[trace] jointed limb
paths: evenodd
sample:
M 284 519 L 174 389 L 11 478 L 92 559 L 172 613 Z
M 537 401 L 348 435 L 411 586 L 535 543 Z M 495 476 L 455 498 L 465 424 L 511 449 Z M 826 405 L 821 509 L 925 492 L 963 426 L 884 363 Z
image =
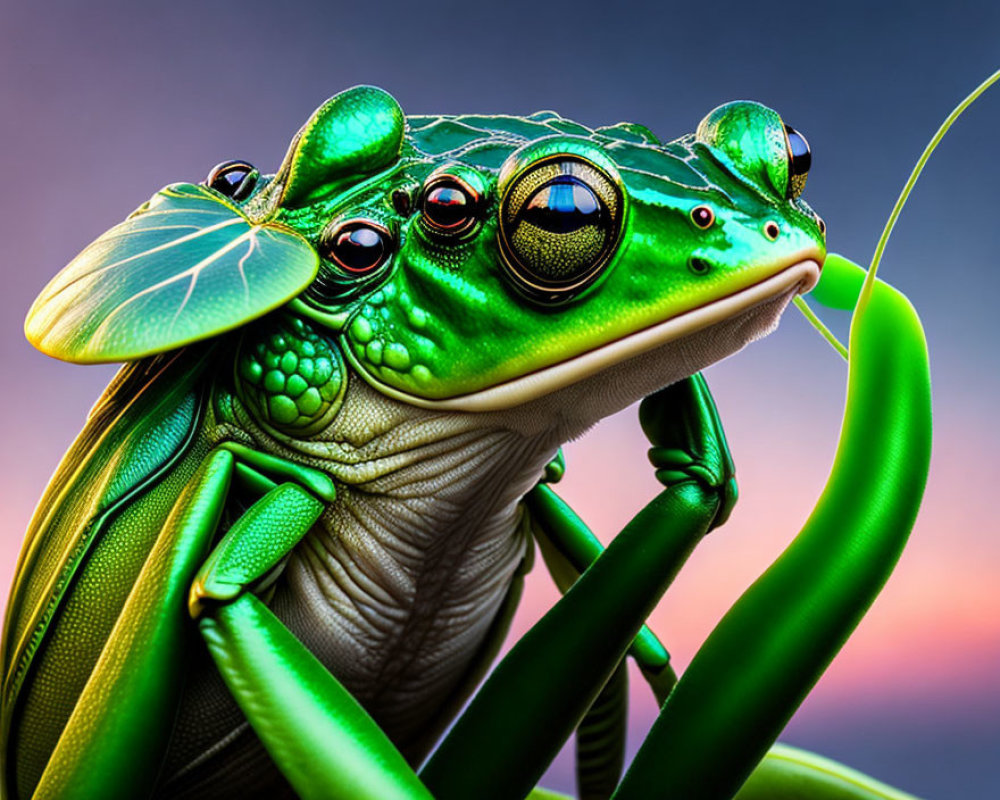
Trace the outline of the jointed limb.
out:
M 667 488 L 633 519 L 561 600 L 517 644 L 497 668 L 420 775 L 439 800 L 470 797 L 508 798 L 527 795 L 550 761 L 607 682 L 653 607 L 696 543 L 725 514 L 731 476 L 723 462 L 706 463 L 702 457 L 718 455 L 697 443 L 685 463 L 664 462 L 656 465 L 685 477 Z M 715 420 L 704 412 L 702 384 L 692 379 L 647 399 L 647 406 L 670 418 L 646 426 L 656 445 L 671 445 L 674 425 L 685 428 L 683 442 L 691 443 L 691 437 L 715 438 Z
M 222 676 L 273 759 L 301 798 L 308 800 L 433 800 L 400 753 L 348 691 L 254 595 L 247 593 L 202 619 L 199 626 Z
M 250 474 L 248 482 L 268 491 L 232 525 L 203 565 L 191 587 L 189 606 L 223 679 L 278 767 L 301 798 L 321 800 L 432 800 L 395 746 L 337 679 L 308 650 L 248 589 L 272 570 L 308 532 L 325 506 L 297 482 L 275 485 L 265 476 Z M 259 464 L 280 477 L 298 477 L 289 466 L 269 460 Z M 315 480 L 301 481 L 314 490 L 327 488 Z

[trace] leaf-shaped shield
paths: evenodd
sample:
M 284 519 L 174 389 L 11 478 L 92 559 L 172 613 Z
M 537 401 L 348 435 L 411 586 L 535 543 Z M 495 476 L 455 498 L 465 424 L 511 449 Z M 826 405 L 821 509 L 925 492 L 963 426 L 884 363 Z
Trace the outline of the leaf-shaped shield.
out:
M 296 296 L 312 282 L 318 269 L 318 257 L 312 246 L 292 228 L 273 222 L 254 223 L 235 206 L 205 186 L 181 183 L 164 187 L 140 210 L 95 240 L 72 261 L 45 287 L 30 310 L 24 328 L 30 343 L 50 356 L 82 364 L 133 360 L 221 334 L 267 313 Z

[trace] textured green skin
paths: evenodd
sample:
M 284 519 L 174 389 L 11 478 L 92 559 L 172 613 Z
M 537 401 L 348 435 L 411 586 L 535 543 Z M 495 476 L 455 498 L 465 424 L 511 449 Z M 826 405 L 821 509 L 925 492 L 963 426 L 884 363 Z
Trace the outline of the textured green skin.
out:
M 336 310 L 343 323 L 343 347 L 353 365 L 373 383 L 420 397 L 442 399 L 471 393 L 567 359 L 759 281 L 793 253 L 825 249 L 814 214 L 802 200 L 787 201 L 768 185 L 736 180 L 711 158 L 705 145 L 688 137 L 663 146 L 642 126 L 622 125 L 592 131 L 547 111 L 526 118 L 497 116 L 409 117 L 410 132 L 398 162 L 373 181 L 294 210 L 280 209 L 276 217 L 314 242 L 330 218 L 364 216 L 398 225 L 401 247 L 391 273 L 379 289 Z M 460 246 L 445 245 L 427 236 L 417 216 L 398 221 L 385 207 L 391 190 L 417 185 L 442 164 L 456 163 L 477 170 L 490 193 L 503 178 L 498 168 L 528 140 L 555 136 L 520 156 L 523 163 L 546 152 L 575 152 L 599 164 L 609 163 L 620 175 L 629 206 L 619 248 L 588 301 L 576 303 L 571 314 L 527 303 L 512 289 L 497 286 L 495 267 L 496 220 L 492 204 L 478 233 Z M 687 217 L 690 209 L 705 202 L 714 206 L 718 223 L 705 232 L 696 228 Z M 764 219 L 776 220 L 783 231 L 777 242 L 769 242 L 760 234 Z M 707 275 L 692 275 L 687 262 L 694 255 L 714 265 Z M 657 269 L 636 269 L 654 263 Z M 538 346 L 544 329 L 545 347 Z
M 777 114 L 755 104 L 736 104 L 707 118 L 697 134 L 662 146 L 645 127 L 625 123 L 594 131 L 546 111 L 527 117 L 410 117 L 407 134 L 398 105 L 371 89 L 341 94 L 322 107 L 299 132 L 277 174 L 261 183 L 240 207 L 197 186 L 171 186 L 74 261 L 39 297 L 26 326 L 32 342 L 53 355 L 81 362 L 141 358 L 243 327 L 297 295 L 289 317 L 270 316 L 248 328 L 241 343 L 141 361 L 118 378 L 54 478 L 27 537 L 12 593 L 3 640 L 3 744 L 8 795 L 27 798 L 45 770 L 40 796 L 68 796 L 89 750 L 86 742 L 73 748 L 60 785 L 45 762 L 75 706 L 90 697 L 84 686 L 104 646 L 125 650 L 110 634 L 121 609 L 138 602 L 174 619 L 178 597 L 196 577 L 192 565 L 137 602 L 127 599 L 148 553 L 166 552 L 185 535 L 183 498 L 199 495 L 206 456 L 236 468 L 219 445 L 208 391 L 220 363 L 248 407 L 277 432 L 305 436 L 322 428 L 338 410 L 349 366 L 375 387 L 414 401 L 458 398 L 559 363 L 750 286 L 801 257 L 822 258 L 825 248 L 815 214 L 799 199 L 786 197 L 788 173 Z M 682 457 L 701 437 L 685 442 L 687 424 L 665 441 L 654 424 L 655 463 L 668 486 L 576 593 L 498 674 L 524 686 L 579 648 L 578 663 L 592 656 L 585 628 L 616 633 L 588 674 L 573 683 L 554 668 L 530 690 L 546 707 L 540 719 L 509 713 L 516 691 L 494 684 L 462 722 L 462 737 L 448 739 L 425 776 L 441 796 L 489 796 L 493 777 L 549 718 L 568 731 L 614 669 L 655 599 L 702 532 L 722 520 L 735 497 L 724 443 L 711 444 L 700 471 Z M 623 194 L 623 227 L 602 276 L 571 302 L 555 308 L 530 302 L 496 275 L 497 199 L 526 163 L 555 152 L 576 154 L 606 170 Z M 154 651 L 143 653 L 156 686 L 136 688 L 119 704 L 132 725 L 99 752 L 123 797 L 155 782 L 155 753 L 162 751 L 190 643 L 184 629 L 171 622 L 173 661 L 157 666 Z M 391 230 L 399 243 L 389 269 L 335 306 L 319 306 L 306 290 L 321 265 L 315 251 L 324 230 L 338 219 L 366 217 Z M 486 200 L 482 220 L 468 237 L 446 244 L 428 233 L 418 214 L 401 215 L 390 200 L 395 190 L 408 194 L 439 169 L 448 169 L 480 189 Z M 165 263 L 156 253 L 185 254 L 172 237 L 132 258 L 114 255 L 121 242 L 144 236 L 144 219 L 173 202 L 194 202 L 224 233 L 214 247 L 226 257 L 210 258 L 178 297 L 178 276 L 187 276 L 183 257 Z M 289 645 L 261 645 L 283 635 L 264 620 L 239 622 L 239 601 L 201 624 L 219 663 L 230 662 L 240 636 L 255 635 L 245 667 L 232 668 L 235 682 L 247 681 L 267 704 L 267 658 L 287 659 L 290 688 L 306 688 L 310 666 Z M 288 542 L 249 559 L 218 557 L 201 568 L 209 598 L 223 602 L 275 562 Z M 801 667 L 806 689 L 848 632 L 872 593 L 846 591 L 848 611 L 841 611 L 823 656 Z M 750 733 L 754 746 L 721 774 L 734 792 L 781 727 L 775 721 L 765 734 Z M 663 568 L 651 569 L 631 547 L 662 525 L 665 514 L 675 517 L 676 539 L 661 538 Z M 290 742 L 292 762 L 324 736 L 306 722 L 301 742 L 280 718 L 275 741 Z M 361 748 L 398 780 L 405 796 L 420 796 L 419 783 L 375 753 L 384 743 Z M 471 776 L 476 790 L 446 787 L 482 755 L 493 761 Z M 279 281 L 265 269 L 248 284 L 243 269 L 264 267 L 273 257 L 290 266 Z M 154 761 L 126 767 L 139 728 Z M 705 203 L 714 209 L 716 222 L 705 231 L 692 224 L 690 210 Z M 547 760 L 543 754 L 514 779 L 523 795 Z M 496 748 L 474 745 L 501 723 L 515 726 Z M 653 767 L 631 772 L 633 781 L 656 788 L 665 777 Z M 736 708 L 701 715 L 701 728 L 723 725 Z M 215 510 L 204 513 L 195 541 L 210 537 Z M 700 768 L 717 764 L 707 745 L 693 759 Z M 775 242 L 761 232 L 766 221 L 780 226 Z M 628 622 L 606 602 L 622 597 Z M 675 716 L 688 727 L 700 712 L 681 711 Z M 911 447 L 919 479 L 922 439 Z M 73 678 L 55 687 L 47 676 L 68 672 Z M 226 286 L 222 299 L 196 284 Z M 274 482 L 251 471 L 261 492 Z M 143 278 L 150 264 L 165 269 L 162 276 Z M 74 314 L 63 324 L 61 310 L 75 303 Z M 795 706 L 783 698 L 777 706 L 789 715 Z M 883 572 L 893 559 L 876 557 Z M 709 270 L 689 268 L 695 257 Z M 866 442 L 868 429 L 851 435 Z
M 340 352 L 299 318 L 272 316 L 258 323 L 244 336 L 236 366 L 237 384 L 242 398 L 262 419 L 283 432 L 304 436 L 322 429 L 337 412 L 346 389 L 345 369 Z

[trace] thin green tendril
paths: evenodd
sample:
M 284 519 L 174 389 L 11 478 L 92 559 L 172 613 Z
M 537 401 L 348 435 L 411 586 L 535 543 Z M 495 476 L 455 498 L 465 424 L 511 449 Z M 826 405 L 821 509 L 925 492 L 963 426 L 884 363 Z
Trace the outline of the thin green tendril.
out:
M 801 296 L 796 296 L 793 301 L 800 312 L 804 315 L 807 320 L 845 360 L 848 358 L 848 350 L 836 337 L 812 310 Z
M 926 147 L 903 188 L 887 221 L 875 250 L 862 292 L 870 292 L 884 249 L 898 217 L 911 191 L 929 158 L 950 127 L 965 110 L 970 105 L 988 88 L 1000 78 L 999 69 L 980 84 L 948 115 Z
M 963 112 L 984 92 L 1000 78 L 1000 70 L 997 70 L 976 87 L 946 118 L 923 151 L 904 186 L 888 218 L 877 244 L 861 293 L 859 300 L 865 298 L 872 290 L 877 269 L 890 235 L 901 212 L 910 194 L 926 163 L 948 130 Z M 794 300 L 796 306 L 809 322 L 831 345 L 842 357 L 847 358 L 847 350 L 809 307 L 803 299 L 797 296 Z

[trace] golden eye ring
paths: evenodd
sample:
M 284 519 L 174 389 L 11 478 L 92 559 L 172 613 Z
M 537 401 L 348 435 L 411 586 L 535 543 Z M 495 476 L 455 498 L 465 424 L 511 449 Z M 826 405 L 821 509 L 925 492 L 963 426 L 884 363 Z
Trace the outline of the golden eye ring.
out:
M 598 279 L 610 261 L 620 240 L 624 213 L 624 195 L 616 177 L 584 156 L 571 152 L 555 152 L 531 163 L 509 180 L 500 199 L 498 237 L 501 265 L 516 290 L 530 299 L 548 305 L 556 305 L 573 299 Z M 573 242 L 590 233 L 589 248 L 573 247 Z

